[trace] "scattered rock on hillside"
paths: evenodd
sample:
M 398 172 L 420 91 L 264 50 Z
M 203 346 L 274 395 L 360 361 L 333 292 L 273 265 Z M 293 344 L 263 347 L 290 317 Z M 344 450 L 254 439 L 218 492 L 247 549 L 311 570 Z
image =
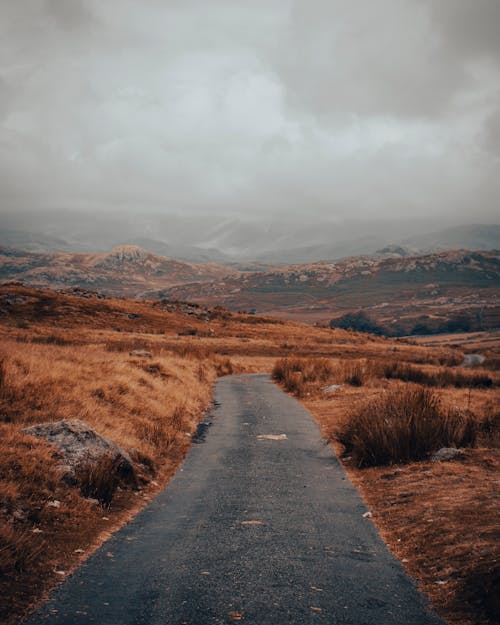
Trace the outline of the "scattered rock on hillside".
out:
M 328 393 L 333 392 L 337 390 L 342 388 L 344 386 L 341 384 L 333 384 L 328 386 L 322 387 L 322 389 L 323 391 Z
M 447 447 L 443 447 L 436 452 L 431 456 L 431 462 L 442 461 L 449 461 L 461 456 L 465 453 L 462 450 L 454 448 Z
M 133 350 L 128 354 L 131 356 L 145 358 L 152 358 L 152 353 L 144 350 Z
M 461 366 L 468 367 L 474 367 L 479 366 L 485 362 L 485 356 L 481 354 L 465 354 L 464 359 Z
M 5 294 L 6 295 L 2 295 L 2 303 L 11 306 L 13 306 L 17 304 L 22 304 L 26 302 L 26 298 L 25 298 L 21 296 Z
M 39 424 L 25 428 L 23 432 L 45 440 L 57 447 L 63 458 L 63 462 L 59 467 L 65 479 L 70 481 L 75 479 L 78 469 L 88 463 L 97 463 L 107 457 L 113 458 L 116 462 L 118 472 L 124 477 L 132 476 L 134 472 L 133 464 L 128 452 L 109 439 L 102 436 L 96 432 L 84 421 L 76 419 L 72 420 L 63 420 L 56 422 Z

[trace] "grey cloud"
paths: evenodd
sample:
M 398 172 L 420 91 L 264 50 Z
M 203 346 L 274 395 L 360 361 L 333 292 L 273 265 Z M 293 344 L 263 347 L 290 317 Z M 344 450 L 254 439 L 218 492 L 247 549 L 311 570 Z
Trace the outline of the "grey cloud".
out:
M 281 49 L 276 58 L 277 69 L 284 77 L 292 104 L 302 103 L 304 107 L 324 116 L 333 116 L 346 114 L 367 115 L 428 116 L 441 112 L 457 89 L 465 80 L 464 69 L 449 57 L 439 37 L 431 26 L 429 13 L 422 4 L 411 0 L 381 0 L 377 2 L 351 2 L 347 0 L 313 0 L 307 3 L 296 0 L 291 15 L 291 25 L 285 47 L 288 53 Z
M 133 0 L 21 0 L 1 6 L 0 49 L 0 198 L 2 209 L 68 208 L 181 211 L 271 216 L 388 217 L 417 213 L 464 221 L 474 205 L 474 220 L 494 218 L 498 188 L 498 100 L 500 80 L 494 70 L 500 48 L 491 23 L 498 22 L 497 0 L 377 0 L 279 0 L 272 2 L 150 0 L 147 4 Z
M 448 45 L 452 47 L 458 55 L 462 55 L 466 59 L 471 56 L 481 56 L 500 61 L 500 37 L 498 36 L 500 24 L 500 3 L 496 0 L 475 0 L 471 2 L 452 0 L 427 0 L 433 16 L 439 29 L 443 35 Z
M 498 157 L 500 158 L 500 106 L 486 120 L 484 126 L 483 139 L 486 149 L 490 151 Z

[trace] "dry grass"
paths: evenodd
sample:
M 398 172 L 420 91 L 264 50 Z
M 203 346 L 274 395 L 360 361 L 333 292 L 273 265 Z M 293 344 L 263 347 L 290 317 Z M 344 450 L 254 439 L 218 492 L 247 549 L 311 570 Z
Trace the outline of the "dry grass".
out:
M 173 468 L 182 458 L 199 419 L 211 400 L 211 387 L 218 370 L 231 368 L 227 358 L 203 361 L 160 353 L 152 359 L 134 358 L 124 351 L 109 352 L 104 345 L 67 345 L 57 341 L 18 342 L 4 339 L 1 344 L 0 393 L 0 569 L 3 573 L 0 583 L 0 593 L 14 593 L 12 600 L 19 615 L 31 597 L 27 589 L 31 584 L 35 592 L 61 578 L 54 570 L 66 569 L 71 553 L 68 549 L 78 539 L 77 548 L 88 546 L 102 530 L 99 513 L 100 506 L 106 507 L 108 516 L 119 515 L 135 501 L 131 487 L 140 495 L 156 470 L 156 480 L 163 483 Z M 134 451 L 138 475 L 124 476 L 113 458 L 79 467 L 75 487 L 64 484 L 58 471 L 56 449 L 42 441 L 22 434 L 21 429 L 29 424 L 73 418 L 82 419 L 101 434 Z M 4 604 L 0 610 L 0 621 L 13 618 L 12 608 Z M 51 501 L 61 502 L 58 508 L 49 506 Z M 98 500 L 101 506 L 93 504 L 91 500 Z M 68 531 L 73 533 L 68 542 Z
M 122 459 L 109 456 L 104 456 L 96 462 L 88 462 L 79 466 L 76 473 L 76 482 L 78 483 L 82 496 L 86 498 L 96 499 L 102 506 L 107 508 L 110 506 L 117 489 L 120 484 L 128 486 L 136 487 L 138 483 L 137 475 L 134 469 L 129 467 L 125 467 Z
M 287 391 L 293 393 L 298 397 L 303 397 L 311 387 L 315 383 L 328 381 L 334 373 L 334 366 L 330 360 L 325 358 L 297 358 L 292 357 L 280 359 L 276 362 L 272 371 L 272 376 L 274 380 L 282 384 Z
M 79 562 L 75 550 L 87 553 L 144 504 L 167 482 L 189 447 L 191 434 L 210 401 L 212 384 L 218 374 L 270 371 L 284 353 L 289 357 L 275 366 L 275 377 L 314 406 L 321 406 L 326 434 L 339 424 L 337 416 L 370 399 L 376 400 L 382 389 L 406 385 L 401 381 L 381 377 L 375 363 L 392 360 L 421 365 L 424 369 L 462 362 L 462 353 L 447 346 L 428 347 L 406 342 L 337 331 L 182 305 L 61 295 L 14 285 L 0 287 L 0 305 L 3 296 L 20 298 L 0 318 L 0 555 L 1 622 L 16 623 L 29 605 L 62 578 L 56 571 L 68 571 Z M 49 444 L 22 433 L 24 425 L 77 417 L 130 451 L 135 464 L 137 482 L 119 481 L 104 467 L 83 471 L 73 487 L 60 480 L 57 452 Z M 492 444 L 498 430 L 497 389 L 443 387 L 440 391 L 445 408 L 455 405 L 474 411 L 480 423 L 477 445 Z M 489 528 L 485 476 L 492 472 L 486 466 L 474 467 L 475 493 L 465 472 L 463 501 L 471 502 L 474 494 L 479 496 L 478 518 L 468 519 L 465 533 L 470 541 L 475 521 Z M 422 522 L 422 504 L 441 506 L 448 479 L 436 474 L 435 490 L 415 499 L 415 510 L 400 525 L 416 535 L 430 527 Z M 433 542 L 431 547 L 415 538 L 421 557 L 420 565 L 410 571 L 425 583 L 429 573 L 426 566 L 445 566 L 451 556 Z M 388 469 L 351 470 L 351 475 L 374 476 L 368 488 L 375 510 L 389 491 L 380 473 Z M 419 462 L 415 471 L 415 489 L 423 488 L 422 468 L 428 465 Z M 343 383 L 342 389 L 328 396 L 321 388 L 332 383 Z M 431 597 L 441 606 L 443 586 L 432 586 Z M 148 350 L 152 358 L 131 357 L 131 350 Z M 469 566 L 482 576 L 481 563 L 474 555 Z M 444 514 L 441 539 L 450 528 Z M 393 546 L 395 538 L 389 527 L 386 540 Z M 465 523 L 456 512 L 456 529 Z M 403 474 L 414 465 L 401 465 Z M 492 544 L 484 537 L 481 549 Z M 449 504 L 460 505 L 458 497 Z M 48 504 L 58 500 L 58 508 Z
M 350 435 L 354 435 L 355 425 L 346 420 L 346 415 L 361 415 L 365 420 L 363 425 L 369 441 L 379 436 L 385 446 L 389 437 L 381 410 L 390 395 L 397 397 L 413 387 L 406 382 L 380 376 L 380 359 L 360 360 L 365 372 L 365 385 L 361 387 L 346 385 L 331 394 L 322 392 L 320 387 L 314 388 L 304 401 L 317 420 L 326 438 L 331 440 L 349 475 L 360 491 L 373 515 L 373 519 L 393 552 L 401 559 L 406 570 L 417 580 L 422 591 L 428 595 L 439 614 L 451 625 L 493 625 L 497 622 L 499 589 L 498 564 L 500 556 L 498 538 L 498 479 L 500 468 L 499 444 L 500 436 L 499 390 L 496 385 L 489 388 L 444 386 L 438 389 L 420 388 L 418 393 L 431 393 L 436 400 L 436 407 L 446 419 L 451 414 L 458 418 L 450 423 L 456 431 L 455 443 L 472 443 L 468 429 L 472 428 L 476 446 L 466 448 L 458 461 L 430 463 L 426 459 L 400 464 L 359 468 L 366 450 L 357 457 L 345 453 L 347 449 L 335 438 L 342 429 L 351 428 Z M 401 459 L 401 440 L 399 436 L 394 441 L 397 453 L 393 453 L 390 444 L 388 456 Z M 372 429 L 373 406 L 378 417 Z M 426 371 L 440 370 L 427 364 Z M 405 426 L 407 446 L 409 437 Z
M 384 363 L 380 363 L 380 374 L 389 379 L 396 379 L 428 386 L 438 387 L 453 386 L 457 388 L 471 387 L 486 388 L 494 386 L 496 382 L 490 374 L 484 371 L 458 369 L 440 368 L 436 370 L 427 371 L 409 364 L 396 361 L 391 361 Z
M 426 592 L 446 622 L 459 625 L 495 625 L 498 621 L 498 564 L 500 556 L 498 537 L 498 476 L 500 468 L 500 453 L 496 450 L 468 449 L 460 461 L 431 463 L 421 462 L 389 468 L 374 468 L 350 471 L 350 475 L 363 494 L 383 537 L 411 575 L 418 579 L 421 589 Z
M 476 443 L 479 426 L 471 415 L 442 407 L 439 397 L 429 390 L 418 386 L 411 386 L 387 392 L 359 407 L 351 413 L 337 435 L 340 443 L 344 446 L 345 454 L 351 457 L 355 465 L 360 468 L 371 466 L 398 464 L 428 458 L 431 453 L 443 447 L 470 447 Z

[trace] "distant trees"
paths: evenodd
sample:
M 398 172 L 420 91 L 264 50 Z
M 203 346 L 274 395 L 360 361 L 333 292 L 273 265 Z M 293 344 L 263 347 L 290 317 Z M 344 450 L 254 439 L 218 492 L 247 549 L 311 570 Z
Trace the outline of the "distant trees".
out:
M 338 328 L 348 330 L 352 330 L 380 335 L 387 335 L 387 331 L 364 312 L 360 310 L 355 312 L 350 312 L 338 318 L 332 319 L 329 324 L 331 328 Z
M 329 323 L 330 328 L 337 328 L 391 337 L 414 335 L 426 335 L 448 333 L 466 332 L 479 329 L 482 327 L 475 318 L 465 313 L 459 313 L 450 317 L 444 321 L 425 314 L 413 320 L 413 324 L 410 319 L 398 320 L 386 325 L 379 323 L 362 310 L 349 312 L 339 317 L 332 319 Z
M 471 320 L 469 316 L 462 314 L 451 318 L 445 323 L 446 331 L 451 333 L 454 332 L 467 332 L 471 330 Z

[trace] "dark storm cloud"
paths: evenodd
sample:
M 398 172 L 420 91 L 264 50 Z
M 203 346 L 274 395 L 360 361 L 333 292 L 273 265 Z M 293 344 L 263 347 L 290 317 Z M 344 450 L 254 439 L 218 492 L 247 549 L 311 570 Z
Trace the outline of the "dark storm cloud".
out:
M 500 24 L 500 3 L 496 0 L 327 0 L 225 1 L 52 0 L 2 2 L 0 26 L 0 198 L 4 210 L 47 207 L 214 212 L 236 214 L 316 214 L 339 218 L 359 216 L 439 215 L 459 221 L 492 219 L 496 214 L 499 188 L 500 44 L 496 33 Z

